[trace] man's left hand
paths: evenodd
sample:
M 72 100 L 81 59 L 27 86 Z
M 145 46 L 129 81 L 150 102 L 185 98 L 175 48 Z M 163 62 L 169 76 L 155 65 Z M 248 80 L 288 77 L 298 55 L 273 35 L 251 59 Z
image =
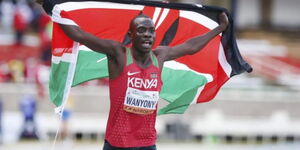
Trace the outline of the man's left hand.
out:
M 229 23 L 228 18 L 225 12 L 222 12 L 219 16 L 218 21 L 219 19 L 219 23 L 223 30 L 223 31 L 226 30 L 227 27 Z

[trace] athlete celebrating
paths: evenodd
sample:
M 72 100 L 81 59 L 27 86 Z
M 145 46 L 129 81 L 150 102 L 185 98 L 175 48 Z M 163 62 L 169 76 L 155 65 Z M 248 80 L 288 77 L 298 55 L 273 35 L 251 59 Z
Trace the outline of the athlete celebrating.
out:
M 219 26 L 203 35 L 192 38 L 181 44 L 173 47 L 164 46 L 160 46 L 153 50 L 152 47 L 155 40 L 155 27 L 153 21 L 148 16 L 141 14 L 132 19 L 128 33 L 131 41 L 131 47 L 126 47 L 121 43 L 112 40 L 99 38 L 82 30 L 77 26 L 60 24 L 60 26 L 67 36 L 97 52 L 105 54 L 108 59 L 109 82 L 110 96 L 110 108 L 105 137 L 105 142 L 103 150 L 115 150 L 119 149 L 136 150 L 156 150 L 155 141 L 156 143 L 156 133 L 155 126 L 157 107 L 157 103 L 159 99 L 159 94 L 162 84 L 161 77 L 161 73 L 164 62 L 178 58 L 185 55 L 191 55 L 199 51 L 211 40 L 226 29 L 228 25 L 228 18 L 224 12 L 219 15 Z

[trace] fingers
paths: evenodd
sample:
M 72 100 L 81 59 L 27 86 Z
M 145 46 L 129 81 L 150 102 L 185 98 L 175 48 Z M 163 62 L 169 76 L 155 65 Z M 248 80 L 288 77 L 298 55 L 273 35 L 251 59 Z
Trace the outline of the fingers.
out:
M 219 23 L 220 25 L 223 29 L 224 31 L 226 29 L 229 23 L 227 15 L 225 12 L 223 12 L 219 14 L 219 18 L 217 19 L 219 19 Z
M 227 20 L 228 22 L 228 18 L 226 13 L 224 12 L 222 12 L 219 16 L 219 20 L 222 21 L 226 21 Z

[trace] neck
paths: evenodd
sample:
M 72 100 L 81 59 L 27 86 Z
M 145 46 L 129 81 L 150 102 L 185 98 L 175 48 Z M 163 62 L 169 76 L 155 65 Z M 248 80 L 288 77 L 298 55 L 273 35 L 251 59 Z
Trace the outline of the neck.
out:
M 151 61 L 149 60 L 151 60 L 150 56 L 150 52 L 142 52 L 137 50 L 133 48 L 132 47 L 133 51 L 132 49 L 132 54 L 133 58 L 139 66 L 144 68 L 148 67 Z

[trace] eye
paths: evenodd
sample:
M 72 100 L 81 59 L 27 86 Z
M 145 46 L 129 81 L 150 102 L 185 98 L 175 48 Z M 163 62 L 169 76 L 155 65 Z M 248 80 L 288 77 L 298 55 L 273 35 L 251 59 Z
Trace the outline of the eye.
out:
M 141 27 L 137 29 L 137 32 L 140 33 L 144 33 L 146 30 L 146 28 L 142 27 Z
M 150 28 L 149 31 L 150 33 L 154 33 L 155 31 L 155 29 L 154 28 Z

